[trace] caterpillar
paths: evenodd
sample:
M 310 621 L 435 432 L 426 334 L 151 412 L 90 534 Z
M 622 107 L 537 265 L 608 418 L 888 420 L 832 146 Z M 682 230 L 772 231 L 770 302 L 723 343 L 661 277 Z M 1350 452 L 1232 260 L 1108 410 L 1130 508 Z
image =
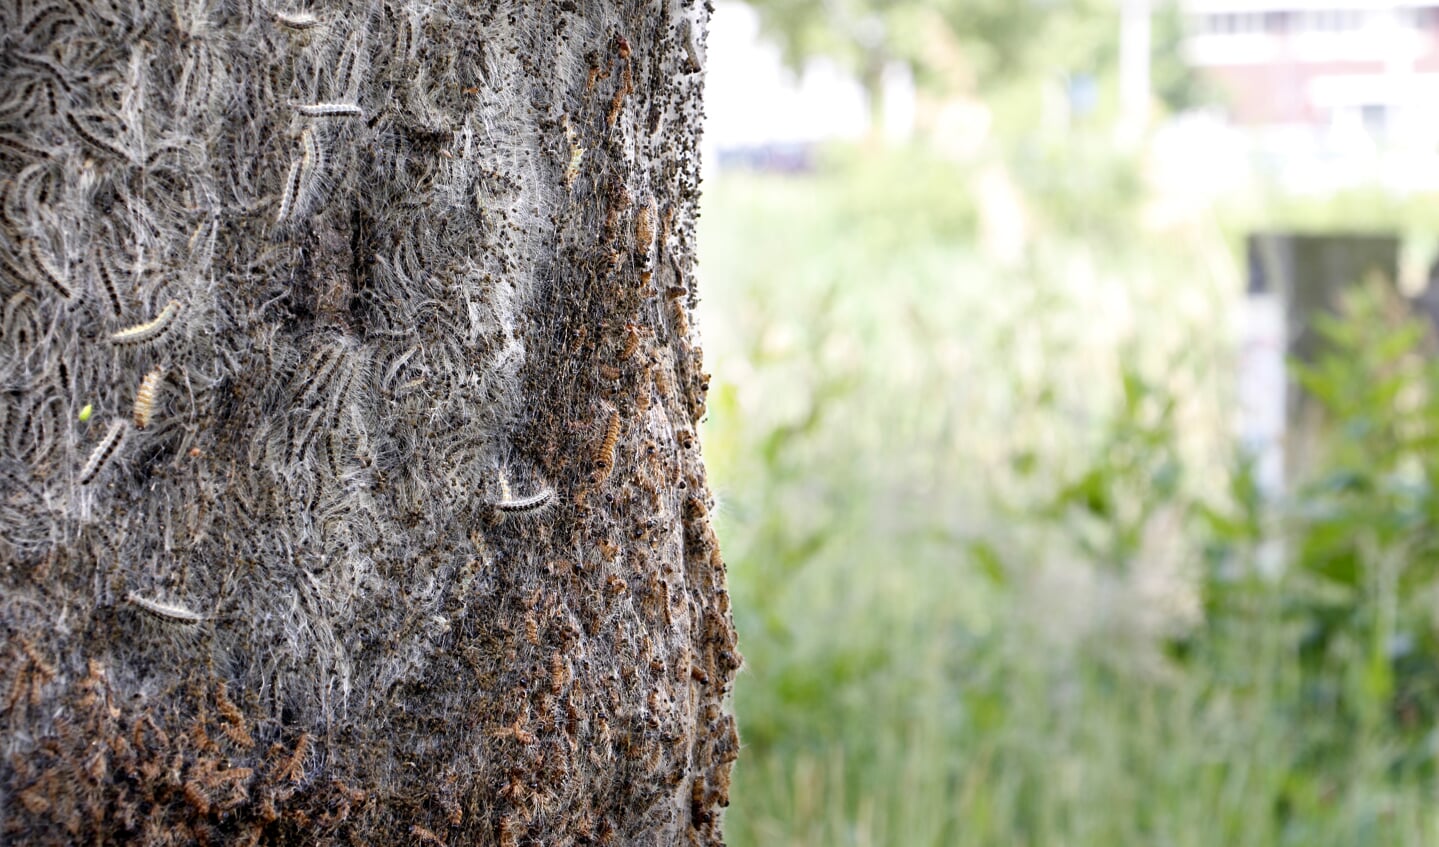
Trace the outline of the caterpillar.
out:
M 493 503 L 493 507 L 498 511 L 504 513 L 519 513 L 537 511 L 545 507 L 553 497 L 554 491 L 549 488 L 545 488 L 540 491 L 526 497 L 513 499 L 506 497 Z
M 129 327 L 114 333 L 110 336 L 111 342 L 118 345 L 130 345 L 147 343 L 160 339 L 169 332 L 182 309 L 181 302 L 171 298 L 156 317 L 147 322 Z
M 87 461 L 80 472 L 79 478 L 80 484 L 89 484 L 115 453 L 123 441 L 128 430 L 128 422 L 120 418 L 115 418 L 111 423 L 105 434 L 91 453 Z
M 595 471 L 594 481 L 598 482 L 603 480 L 614 467 L 614 452 L 620 429 L 620 416 L 618 410 L 611 409 L 604 436 L 595 451 L 594 457 Z
M 308 756 L 312 739 L 307 732 L 302 732 L 297 740 L 294 752 L 279 765 L 277 776 L 282 779 L 286 779 L 294 783 L 300 783 L 304 777 L 304 762 Z
M 302 156 L 293 162 L 287 176 L 285 185 L 275 223 L 280 225 L 293 216 L 299 214 L 316 182 L 317 175 L 324 167 L 324 152 L 314 131 L 308 127 L 303 130 L 301 137 Z
M 114 315 L 119 318 L 123 313 L 123 303 L 118 285 L 106 259 L 102 252 L 102 248 L 96 248 L 93 253 L 98 276 L 107 296 Z
M 274 13 L 277 24 L 285 28 L 298 31 L 311 29 L 320 26 L 323 22 L 320 18 L 310 12 L 286 12 L 278 11 Z
M 66 111 L 65 118 L 73 131 L 84 141 L 101 152 L 108 153 L 132 164 L 136 161 L 129 150 L 89 126 L 74 112 Z M 87 112 L 86 117 L 91 122 L 106 120 L 102 115 Z
M 308 117 L 363 117 L 363 111 L 361 107 L 355 104 L 335 102 L 323 103 L 296 104 L 294 109 L 302 115 Z
M 186 624 L 195 624 L 204 621 L 206 616 L 174 603 L 167 603 L 147 598 L 131 590 L 126 596 L 126 600 L 141 609 L 159 618 L 169 621 Z
M 31 263 L 50 286 L 65 300 L 73 300 L 74 294 L 64 277 L 61 271 L 48 261 L 40 252 L 36 242 L 32 239 L 27 242 L 27 250 Z
M 281 224 L 289 217 L 294 208 L 299 197 L 301 186 L 301 175 L 302 161 L 298 159 L 293 161 L 287 176 L 284 190 L 281 196 L 280 206 L 276 218 L 276 224 Z
M 567 670 L 563 658 L 559 652 L 551 654 L 550 663 L 551 692 L 556 695 L 560 694 L 563 687 L 567 680 Z
M 7 153 L 13 154 L 22 161 L 38 159 L 43 161 L 48 159 L 52 156 L 48 151 L 31 144 L 22 138 L 8 133 L 0 133 L 0 155 Z
M 132 416 L 135 427 L 142 430 L 146 428 L 152 420 L 155 408 L 156 396 L 165 372 L 162 367 L 156 367 L 146 374 L 139 385 L 134 400 Z

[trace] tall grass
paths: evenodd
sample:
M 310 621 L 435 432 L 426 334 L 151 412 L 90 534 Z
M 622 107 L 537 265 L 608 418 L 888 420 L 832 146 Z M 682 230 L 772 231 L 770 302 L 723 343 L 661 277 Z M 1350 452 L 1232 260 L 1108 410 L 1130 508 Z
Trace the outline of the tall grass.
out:
M 865 166 L 850 162 L 801 178 L 728 175 L 707 185 L 701 246 L 706 344 L 716 381 L 705 440 L 746 664 L 735 689 L 744 743 L 726 828 L 734 845 L 1415 845 L 1439 843 L 1439 807 L 1424 776 L 1395 770 L 1395 746 L 1412 743 L 1382 721 L 1357 725 L 1320 696 L 1302 655 L 1306 625 L 1286 584 L 1215 580 L 1214 573 L 1250 573 L 1261 516 L 1230 456 L 1233 320 L 1240 290 L 1223 237 L 1207 228 L 1145 234 L 1096 247 L 1094 239 L 1046 231 L 1018 264 L 999 264 L 974 247 L 977 212 L 957 167 L 909 154 Z

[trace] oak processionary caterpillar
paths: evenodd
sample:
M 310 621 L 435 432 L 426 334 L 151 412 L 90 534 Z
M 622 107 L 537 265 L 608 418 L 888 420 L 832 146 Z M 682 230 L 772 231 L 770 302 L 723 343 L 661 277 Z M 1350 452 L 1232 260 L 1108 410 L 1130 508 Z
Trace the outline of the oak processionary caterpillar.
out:
M 130 424 L 122 418 L 115 418 L 111 423 L 105 434 L 94 449 L 79 474 L 79 481 L 82 485 L 89 484 L 115 453 L 124 439 Z
M 159 618 L 177 623 L 194 624 L 204 621 L 206 616 L 176 604 L 162 602 L 144 597 L 136 592 L 132 591 L 125 596 L 127 601 Z
M 167 334 L 182 309 L 181 302 L 172 298 L 154 319 L 148 322 L 123 329 L 110 335 L 111 342 L 120 345 L 141 344 L 157 340 Z
M 146 428 L 153 419 L 156 397 L 164 372 L 163 367 L 155 367 L 142 380 L 137 390 L 135 397 L 132 416 L 135 427 L 142 430 Z
M 317 174 L 324 166 L 324 152 L 313 130 L 308 127 L 303 130 L 301 137 L 302 156 L 293 161 L 287 176 L 275 222 L 278 226 L 299 212 L 305 198 L 314 186 Z
M 501 513 L 510 514 L 536 511 L 545 507 L 553 497 L 554 491 L 549 488 L 545 488 L 527 497 L 512 499 L 506 498 L 493 502 L 492 506 Z
M 332 102 L 330 103 L 296 104 L 295 109 L 302 115 L 309 117 L 363 117 L 363 111 L 361 107 L 355 104 L 347 103 Z
M 65 300 L 72 300 L 74 296 L 73 292 L 64 279 L 61 271 L 53 266 L 40 252 L 34 239 L 27 242 L 27 252 L 32 263 L 45 280 Z

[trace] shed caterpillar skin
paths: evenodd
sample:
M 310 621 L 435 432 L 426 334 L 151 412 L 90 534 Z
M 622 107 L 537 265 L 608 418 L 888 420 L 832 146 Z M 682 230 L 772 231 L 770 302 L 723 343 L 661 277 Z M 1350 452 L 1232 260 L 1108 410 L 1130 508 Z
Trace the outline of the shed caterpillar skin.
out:
M 323 20 L 311 13 L 305 12 L 284 12 L 278 11 L 273 14 L 277 24 L 284 28 L 299 31 L 312 29 L 323 24 Z
M 130 591 L 126 597 L 126 601 L 155 616 L 168 621 L 187 624 L 196 624 L 205 620 L 206 616 L 174 603 L 166 603 L 141 596 L 138 592 Z
M 522 498 L 505 498 L 495 501 L 491 505 L 499 512 L 509 514 L 538 511 L 548 505 L 554 494 L 553 489 L 545 488 L 536 493 Z
M 323 102 L 308 104 L 296 104 L 295 109 L 299 114 L 309 117 L 363 117 L 363 110 L 358 104 L 334 102 Z
M 147 343 L 158 340 L 169 332 L 182 309 L 181 302 L 172 298 L 156 317 L 150 321 L 120 330 L 110 336 L 111 342 L 118 345 L 131 345 Z
M 144 430 L 152 421 L 155 409 L 156 396 L 164 375 L 164 368 L 156 367 L 149 372 L 142 380 L 137 390 L 133 406 L 132 418 L 136 429 Z
M 649 268 L 653 261 L 659 216 L 658 207 L 655 199 L 651 196 L 646 203 L 642 204 L 636 216 L 635 227 L 635 247 L 640 259 L 641 268 Z
M 92 452 L 79 475 L 79 483 L 88 485 L 97 475 L 114 455 L 124 440 L 129 428 L 129 423 L 121 418 L 116 418 L 111 423 L 105 434 Z
M 598 483 L 607 478 L 614 466 L 614 452 L 620 429 L 620 416 L 618 410 L 611 409 L 604 437 L 597 447 L 594 456 L 595 471 L 591 479 Z

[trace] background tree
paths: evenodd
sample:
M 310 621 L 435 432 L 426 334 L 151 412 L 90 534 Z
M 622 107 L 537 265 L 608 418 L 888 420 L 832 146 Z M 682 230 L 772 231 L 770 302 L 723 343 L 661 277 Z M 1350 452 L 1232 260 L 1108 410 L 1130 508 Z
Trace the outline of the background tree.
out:
M 0 51 L 0 605 L 0 716 L 5 728 L 0 793 L 4 838 L 12 843 L 614 843 L 715 843 L 738 740 L 723 704 L 738 661 L 696 432 L 708 383 L 690 325 L 705 8 L 683 0 L 655 4 L 206 0 L 6 0 Z

